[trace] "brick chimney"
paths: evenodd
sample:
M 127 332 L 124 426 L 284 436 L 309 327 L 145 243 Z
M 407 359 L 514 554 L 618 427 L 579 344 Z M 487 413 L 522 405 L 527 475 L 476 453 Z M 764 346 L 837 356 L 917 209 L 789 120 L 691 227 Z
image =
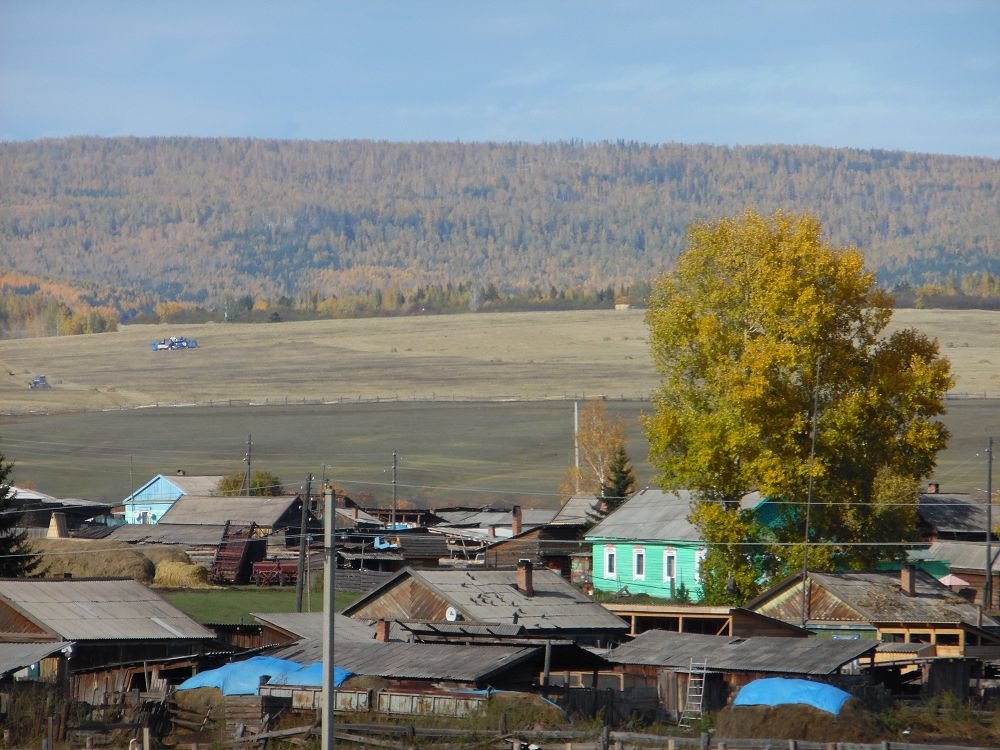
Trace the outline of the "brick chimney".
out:
M 522 531 L 522 512 L 519 505 L 514 505 L 512 511 L 512 536 L 518 536 Z
M 496 538 L 496 525 L 490 524 L 487 528 L 487 536 L 490 538 Z
M 929 482 L 927 488 L 927 494 L 940 494 L 940 484 L 936 482 Z
M 534 595 L 532 575 L 533 567 L 531 560 L 527 559 L 520 559 L 517 565 L 517 590 L 529 597 Z
M 915 587 L 916 571 L 912 565 L 902 565 L 900 577 L 900 584 L 902 593 L 910 597 L 916 596 Z
M 390 622 L 384 619 L 378 619 L 375 624 L 375 639 L 379 642 L 385 643 L 389 641 L 390 627 Z

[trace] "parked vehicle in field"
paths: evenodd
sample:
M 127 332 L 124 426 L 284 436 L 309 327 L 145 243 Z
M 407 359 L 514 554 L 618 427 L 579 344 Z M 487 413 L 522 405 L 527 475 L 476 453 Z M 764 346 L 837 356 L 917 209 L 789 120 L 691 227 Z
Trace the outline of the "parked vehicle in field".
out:
M 45 375 L 35 375 L 29 384 L 29 389 L 45 389 L 52 388 Z
M 181 336 L 163 339 L 159 341 L 150 342 L 151 351 L 194 349 L 198 347 L 197 340 Z

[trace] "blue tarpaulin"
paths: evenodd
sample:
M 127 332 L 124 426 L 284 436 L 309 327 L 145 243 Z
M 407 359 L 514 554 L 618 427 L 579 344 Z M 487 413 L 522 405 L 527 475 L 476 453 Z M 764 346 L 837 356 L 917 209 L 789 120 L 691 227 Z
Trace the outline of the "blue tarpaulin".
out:
M 787 704 L 805 704 L 838 716 L 844 703 L 850 698 L 850 694 L 833 686 L 808 680 L 785 678 L 765 678 L 753 681 L 742 687 L 733 702 L 734 706 L 751 706 L 762 705 L 773 706 Z
M 241 695 L 256 694 L 263 676 L 268 676 L 267 684 L 277 685 L 322 686 L 323 668 L 321 661 L 304 666 L 294 661 L 263 656 L 256 656 L 244 661 L 231 663 L 219 668 L 203 672 L 190 678 L 179 685 L 176 689 L 183 690 L 204 687 L 214 687 L 220 689 L 224 695 Z M 342 668 L 334 666 L 334 687 L 340 686 L 352 673 Z

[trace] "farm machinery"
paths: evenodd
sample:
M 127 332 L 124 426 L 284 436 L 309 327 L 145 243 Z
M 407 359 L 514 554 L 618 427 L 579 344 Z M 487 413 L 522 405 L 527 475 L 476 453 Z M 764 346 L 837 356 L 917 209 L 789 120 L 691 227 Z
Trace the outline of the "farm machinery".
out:
M 151 351 L 177 350 L 181 350 L 197 348 L 197 340 L 181 336 L 179 337 L 172 337 L 163 339 L 159 341 L 150 342 Z

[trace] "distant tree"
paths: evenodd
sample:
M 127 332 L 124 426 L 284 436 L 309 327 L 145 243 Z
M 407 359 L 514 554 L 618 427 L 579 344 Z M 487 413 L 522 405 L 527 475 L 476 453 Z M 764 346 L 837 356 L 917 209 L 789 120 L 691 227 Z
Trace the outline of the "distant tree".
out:
M 0 453 L 0 577 L 28 577 L 36 573 L 41 561 L 31 548 L 26 531 L 18 529 L 19 514 L 13 509 L 15 493 L 11 487 L 10 478 L 14 465 L 6 461 L 4 454 Z
M 246 477 L 245 472 L 238 472 L 225 476 L 218 484 L 216 490 L 217 494 L 230 496 L 244 494 L 256 496 L 272 496 L 282 494 L 281 480 L 275 475 L 265 470 L 258 469 L 253 471 L 250 480 L 250 488 L 248 493 L 246 487 Z
M 603 505 L 603 516 L 615 511 L 635 490 L 636 486 L 635 474 L 626 450 L 624 441 L 617 446 L 608 469 L 608 477 L 601 487 L 600 497 Z
M 580 493 L 591 494 L 595 496 L 601 495 L 603 487 L 608 486 L 611 476 L 614 459 L 620 448 L 624 450 L 625 441 L 624 424 L 620 418 L 613 419 L 609 417 L 601 399 L 587 400 L 579 411 L 579 425 L 576 438 L 579 455 L 579 468 L 575 465 L 569 468 L 564 478 L 561 488 L 561 494 L 565 497 Z

